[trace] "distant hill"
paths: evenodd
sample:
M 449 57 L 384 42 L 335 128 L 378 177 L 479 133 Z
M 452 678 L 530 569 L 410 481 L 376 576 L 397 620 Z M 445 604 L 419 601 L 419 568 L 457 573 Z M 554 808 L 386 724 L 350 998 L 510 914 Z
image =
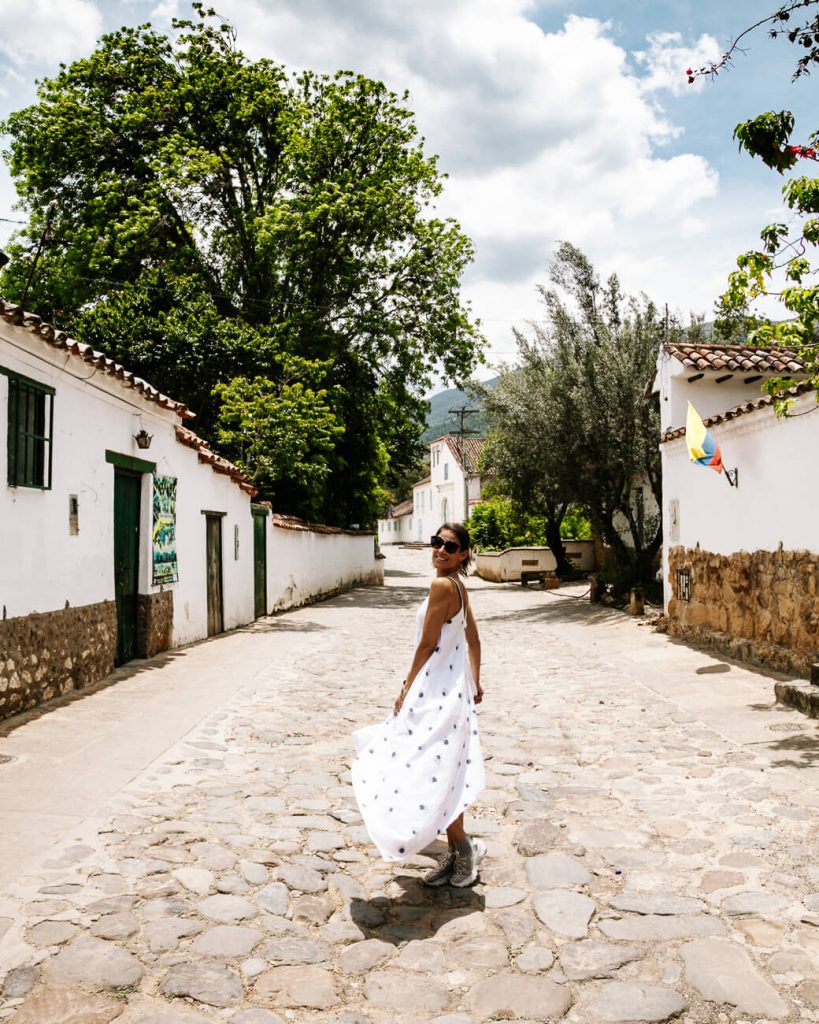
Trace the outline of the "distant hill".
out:
M 456 388 L 451 388 L 432 395 L 429 400 L 429 411 L 427 417 L 427 427 L 421 437 L 422 443 L 427 443 L 435 438 L 452 431 L 459 425 L 459 419 L 449 413 L 449 409 L 458 409 L 464 407 L 480 409 L 480 402 L 474 395 Z M 480 412 L 469 417 L 466 424 L 469 429 L 480 431 L 480 435 L 485 435 L 486 429 L 485 419 Z M 486 387 L 494 387 L 497 383 L 498 377 L 482 382 Z

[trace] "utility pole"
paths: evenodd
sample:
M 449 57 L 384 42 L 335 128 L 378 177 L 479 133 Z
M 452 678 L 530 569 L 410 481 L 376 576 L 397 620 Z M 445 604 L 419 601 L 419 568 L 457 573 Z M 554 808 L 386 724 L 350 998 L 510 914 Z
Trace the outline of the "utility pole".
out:
M 466 427 L 466 419 L 469 415 L 478 414 L 480 409 L 470 409 L 465 405 L 458 408 L 450 408 L 448 411 L 451 416 L 459 417 L 459 427 L 455 433 L 458 439 L 458 448 L 460 459 L 464 474 L 464 523 L 469 517 L 469 506 L 468 483 L 471 468 L 469 464 L 465 441 L 466 435 L 477 435 L 479 431 Z

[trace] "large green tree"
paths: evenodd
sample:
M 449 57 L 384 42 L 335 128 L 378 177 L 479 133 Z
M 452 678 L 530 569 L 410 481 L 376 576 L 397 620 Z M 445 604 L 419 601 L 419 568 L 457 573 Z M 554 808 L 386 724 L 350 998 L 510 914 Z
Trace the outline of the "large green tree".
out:
M 819 270 L 815 251 L 819 242 L 819 175 L 809 170 L 819 158 L 819 131 L 814 130 L 794 142 L 795 118 L 789 110 L 765 112 L 738 125 L 733 134 L 740 148 L 783 176 L 799 168 L 782 186 L 788 221 L 772 223 L 761 231 L 761 246 L 738 256 L 737 269 L 730 274 L 728 287 L 718 304 L 717 332 L 724 336 L 744 335 L 750 343 L 789 349 L 801 355 L 819 386 L 819 287 L 815 282 Z M 803 81 L 819 61 L 819 0 L 790 0 L 739 34 L 717 62 L 687 72 L 692 83 L 698 76 L 715 77 L 730 64 L 745 37 L 766 25 L 771 38 L 787 41 L 800 48 L 793 75 L 794 82 Z M 787 412 L 789 379 L 767 381 L 766 388 L 775 396 L 778 412 Z M 757 313 L 759 300 L 772 296 L 780 302 L 781 315 L 771 318 Z
M 653 376 L 664 327 L 651 301 L 624 297 L 615 275 L 603 284 L 587 257 L 570 243 L 561 243 L 550 266 L 550 285 L 539 288 L 545 311 L 544 322 L 533 325 L 530 336 L 518 332 L 519 363 L 503 374 L 497 388 L 498 398 L 487 401 L 492 428 L 489 456 L 510 494 L 520 505 L 550 518 L 549 543 L 560 563 L 559 523 L 569 504 L 581 507 L 613 555 L 612 573 L 623 584 L 648 580 L 662 540 L 661 520 L 651 507 L 662 508 L 659 444 L 659 413 L 655 403 L 644 395 L 646 384 Z M 638 501 L 636 488 L 642 488 L 643 502 Z
M 281 357 L 297 356 L 308 379 L 312 362 L 327 367 L 322 385 L 334 428 L 318 460 L 324 467 L 310 485 L 310 512 L 334 523 L 371 523 L 379 510 L 383 489 L 417 460 L 425 405 L 419 398 L 434 372 L 457 381 L 470 374 L 482 341 L 459 292 L 461 274 L 472 257 L 472 246 L 455 222 L 434 216 L 443 181 L 434 157 L 426 156 L 406 99 L 359 75 L 292 75 L 271 60 L 248 61 L 237 47 L 231 25 L 196 3 L 193 20 L 178 20 L 167 36 L 146 25 L 105 35 L 94 52 L 39 84 L 37 103 L 10 116 L 0 127 L 10 138 L 7 158 L 30 221 L 9 249 L 13 258 L 0 283 L 5 295 L 20 299 L 25 289 L 35 245 L 47 228 L 41 264 L 26 297 L 26 306 L 69 327 L 78 338 L 94 343 L 200 413 L 200 432 L 216 441 L 225 386 L 236 378 L 247 381 L 269 402 L 279 402 L 288 379 Z M 262 473 L 269 498 L 294 501 L 293 480 L 282 490 L 273 469 L 287 463 L 280 451 Z M 296 434 L 311 423 L 310 412 L 292 423 L 296 457 L 309 440 Z M 254 406 L 246 385 L 237 385 L 246 411 Z M 286 453 L 289 433 L 276 433 Z

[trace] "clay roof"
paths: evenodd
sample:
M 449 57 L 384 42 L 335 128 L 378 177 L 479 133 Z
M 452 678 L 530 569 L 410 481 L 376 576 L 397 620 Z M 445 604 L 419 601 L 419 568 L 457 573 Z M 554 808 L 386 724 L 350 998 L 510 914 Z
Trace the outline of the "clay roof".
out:
M 125 387 L 137 391 L 145 400 L 157 403 L 160 407 L 174 411 L 182 420 L 195 418 L 195 414 L 190 411 L 187 406 L 164 395 L 145 381 L 90 346 L 69 337 L 67 333 L 46 322 L 34 314 L 21 311 L 19 306 L 7 302 L 0 297 L 0 319 L 20 327 L 37 336 L 50 347 L 58 350 L 65 351 L 91 365 L 119 381 Z
M 485 437 L 463 437 L 463 444 L 469 467 L 469 473 L 474 475 L 477 471 L 477 464 L 485 443 Z M 456 460 L 459 467 L 463 472 L 464 468 L 461 458 L 461 438 L 451 434 L 446 434 L 432 440 L 430 444 L 442 441 L 446 443 Z
M 752 373 L 798 374 L 806 372 L 805 365 L 801 357 L 792 351 L 772 348 L 760 348 L 748 345 L 736 344 L 703 344 L 691 345 L 668 341 L 664 346 L 664 350 L 686 366 L 701 371 L 730 371 Z
M 737 405 L 725 411 L 702 419 L 707 428 L 731 420 L 743 415 L 773 406 L 774 399 L 770 394 Z M 815 386 L 809 382 L 803 382 L 788 390 L 786 394 L 790 397 L 796 397 L 807 392 L 815 390 Z M 685 427 L 679 427 L 664 431 L 659 443 L 664 443 L 685 435 Z
M 395 518 L 412 513 L 414 506 L 413 499 L 409 499 L 391 507 L 390 518 Z
M 413 483 L 413 487 L 420 486 L 431 482 L 431 475 L 429 475 L 424 478 Z
M 199 462 L 210 465 L 214 472 L 220 473 L 228 476 L 243 490 L 251 496 L 255 496 L 257 492 L 250 479 L 241 469 L 211 450 L 209 443 L 187 428 L 176 425 L 175 430 L 177 442 L 197 451 Z
M 362 536 L 373 535 L 373 531 L 365 530 L 349 530 L 341 528 L 307 522 L 297 517 L 276 513 L 271 513 L 271 523 L 279 528 L 297 531 L 325 534 L 345 534 L 355 536 Z M 269 502 L 258 503 L 267 508 L 271 507 Z

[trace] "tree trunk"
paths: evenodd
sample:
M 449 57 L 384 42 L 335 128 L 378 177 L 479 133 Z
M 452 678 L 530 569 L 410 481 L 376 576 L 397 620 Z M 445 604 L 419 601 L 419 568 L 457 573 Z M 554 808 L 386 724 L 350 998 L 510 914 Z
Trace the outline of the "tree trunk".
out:
M 566 555 L 566 550 L 561 537 L 561 526 L 568 507 L 566 503 L 551 511 L 547 518 L 546 537 L 548 545 L 556 561 L 556 573 L 559 578 L 564 578 L 572 574 L 574 568 Z

